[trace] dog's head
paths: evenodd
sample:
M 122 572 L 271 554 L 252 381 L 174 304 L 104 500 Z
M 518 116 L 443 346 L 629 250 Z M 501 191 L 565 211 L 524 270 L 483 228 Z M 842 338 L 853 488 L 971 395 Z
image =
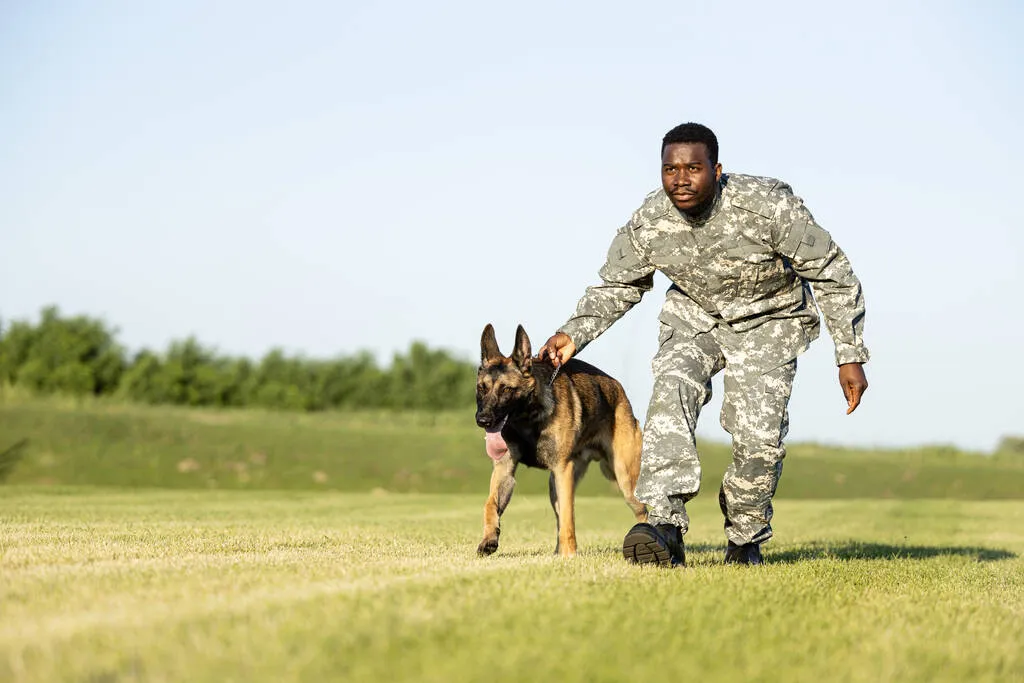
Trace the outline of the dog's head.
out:
M 484 329 L 481 339 L 481 360 L 478 372 L 476 392 L 476 423 L 490 433 L 500 431 L 510 415 L 528 402 L 536 387 L 536 381 L 532 374 L 531 343 L 523 327 L 518 325 L 514 349 L 510 357 L 504 357 L 498 346 L 492 325 L 488 324 Z

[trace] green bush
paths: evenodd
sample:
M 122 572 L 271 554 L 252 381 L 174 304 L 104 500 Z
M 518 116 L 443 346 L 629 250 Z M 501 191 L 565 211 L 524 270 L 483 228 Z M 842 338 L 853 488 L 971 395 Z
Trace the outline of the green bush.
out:
M 82 316 L 62 318 L 57 308 L 52 306 L 43 309 L 40 323 L 34 326 L 25 321 L 16 321 L 7 329 L 0 330 L 0 380 L 10 384 L 17 384 L 40 393 L 92 394 L 101 395 L 113 393 L 117 389 L 126 365 L 124 351 L 114 340 L 114 333 L 101 322 Z
M 1018 436 L 1004 436 L 1000 441 L 995 452 L 1000 455 L 1008 455 L 1024 457 L 1024 437 Z
M 297 411 L 368 408 L 442 410 L 472 406 L 476 367 L 441 350 L 431 349 L 421 342 L 413 342 L 407 355 L 395 354 L 390 368 L 379 368 L 369 351 L 327 360 L 289 356 L 279 349 L 271 349 L 260 361 L 222 355 L 192 337 L 171 343 L 164 354 L 144 349 L 129 357 L 114 337 L 114 332 L 102 322 L 84 316 L 63 317 L 55 306 L 44 308 L 38 325 L 19 320 L 0 330 L 0 384 L 13 385 L 39 395 L 112 396 L 143 404 L 218 407 L 252 407 Z

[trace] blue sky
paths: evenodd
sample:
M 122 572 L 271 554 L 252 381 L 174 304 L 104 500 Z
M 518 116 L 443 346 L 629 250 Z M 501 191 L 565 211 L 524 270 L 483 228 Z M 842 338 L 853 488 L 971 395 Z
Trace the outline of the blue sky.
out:
M 1024 434 L 1022 289 L 1024 49 L 1024 15 L 1016 3 L 880 2 L 676 3 L 315 3 L 185 2 L 170 3 L 72 2 L 4 3 L 0 20 L 0 317 L 34 319 L 44 304 L 106 318 L 129 348 L 157 348 L 190 334 L 226 353 L 260 356 L 273 346 L 319 358 L 371 348 L 385 362 L 415 338 L 475 359 L 482 326 L 492 321 L 507 352 L 520 322 L 538 345 L 563 322 L 598 271 L 613 233 L 658 183 L 659 146 L 664 131 L 685 120 L 701 121 L 717 131 L 725 171 L 773 176 L 788 181 L 849 256 L 866 289 L 869 392 L 857 413 L 846 417 L 827 332 L 801 360 L 791 407 L 790 440 L 869 445 L 944 443 L 989 450 L 1003 434 Z M 667 282 L 660 274 L 653 291 L 582 356 L 622 379 L 640 417 L 646 412 L 659 309 Z M 703 438 L 725 440 L 718 423 L 721 378 L 699 426 Z

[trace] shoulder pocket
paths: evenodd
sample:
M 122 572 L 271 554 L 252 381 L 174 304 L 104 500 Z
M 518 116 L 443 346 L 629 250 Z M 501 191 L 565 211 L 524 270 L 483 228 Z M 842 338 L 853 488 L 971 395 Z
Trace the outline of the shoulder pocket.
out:
M 824 257 L 827 253 L 831 245 L 831 238 L 829 233 L 815 223 L 808 223 L 805 231 L 796 252 L 796 257 L 801 260 L 807 261 L 814 260 Z
M 637 254 L 629 235 L 625 230 L 617 234 L 613 240 L 609 249 L 606 262 L 599 273 L 602 277 L 614 280 L 627 281 L 632 281 L 646 275 L 648 271 L 645 263 Z
M 831 245 L 831 237 L 828 232 L 813 222 L 803 219 L 793 224 L 788 236 L 780 246 L 779 252 L 785 256 L 800 261 L 807 261 L 825 257 Z

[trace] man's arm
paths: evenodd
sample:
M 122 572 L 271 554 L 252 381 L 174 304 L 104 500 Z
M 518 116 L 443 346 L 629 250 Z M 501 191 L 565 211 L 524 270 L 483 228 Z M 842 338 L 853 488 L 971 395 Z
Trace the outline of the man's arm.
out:
M 848 404 L 848 414 L 855 410 L 868 384 L 861 365 L 869 360 L 870 354 L 863 341 L 865 306 L 861 283 L 854 273 L 849 260 L 827 231 L 819 226 L 800 198 L 794 195 L 788 186 L 782 185 L 776 191 L 782 196 L 772 229 L 772 237 L 776 250 L 789 260 L 796 273 L 809 283 L 835 345 L 835 356 L 839 371 L 839 380 Z
M 653 274 L 655 269 L 637 250 L 631 236 L 632 221 L 618 231 L 609 248 L 606 261 L 599 272 L 601 283 L 588 287 L 578 303 L 574 313 L 545 344 L 539 351 L 540 356 L 546 354 L 559 366 L 599 336 L 641 300 L 642 296 L 653 287 Z

